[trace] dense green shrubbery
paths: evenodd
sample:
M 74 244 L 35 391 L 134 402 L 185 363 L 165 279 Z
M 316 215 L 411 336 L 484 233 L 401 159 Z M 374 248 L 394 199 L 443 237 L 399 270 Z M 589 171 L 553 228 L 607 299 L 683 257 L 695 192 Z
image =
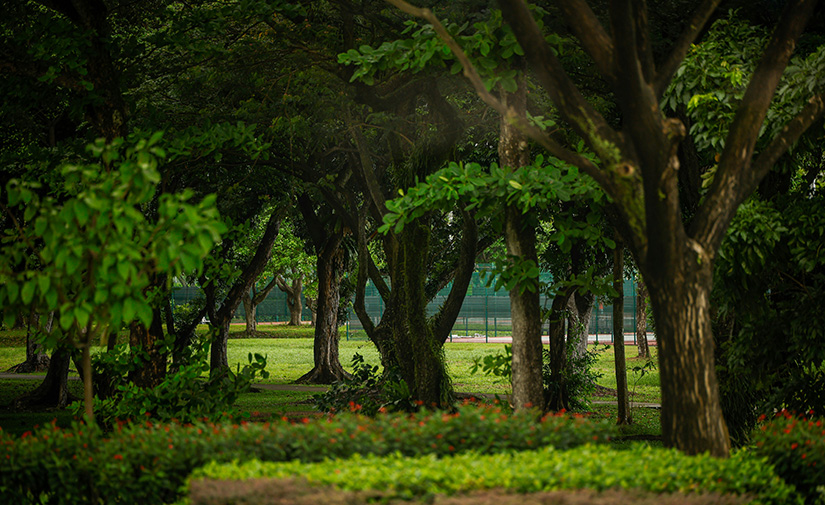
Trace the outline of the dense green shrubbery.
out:
M 179 498 L 179 489 L 192 470 L 212 461 L 224 462 L 257 459 L 267 461 L 320 461 L 326 458 L 347 458 L 355 454 L 418 456 L 428 454 L 443 456 L 472 450 L 481 453 L 516 451 L 547 446 L 566 448 L 592 441 L 605 442 L 613 431 L 611 424 L 576 417 L 548 416 L 537 422 L 534 411 L 505 416 L 499 409 L 464 407 L 456 414 L 424 412 L 411 415 L 386 415 L 375 418 L 346 414 L 326 419 L 292 424 L 288 422 L 237 425 L 198 423 L 191 425 L 145 423 L 120 425 L 114 432 L 105 433 L 96 427 L 77 425 L 68 430 L 49 426 L 16 438 L 0 433 L 0 492 L 4 503 L 43 503 L 66 504 L 89 503 L 92 495 L 107 503 L 167 503 Z
M 369 365 L 360 354 L 356 353 L 352 358 L 353 373 L 342 380 L 334 383 L 327 391 L 314 397 L 316 406 L 320 411 L 333 413 L 348 410 L 356 405 L 360 406 L 359 413 L 370 416 L 376 415 L 379 411 L 400 412 L 412 412 L 418 409 L 407 384 L 396 369 L 387 370 L 383 375 L 378 373 L 378 367 Z
M 728 460 L 706 456 L 687 456 L 675 450 L 637 445 L 627 451 L 586 445 L 563 451 L 550 447 L 534 451 L 485 455 L 471 452 L 441 459 L 431 455 L 408 459 L 400 455 L 355 457 L 345 462 L 333 461 L 311 464 L 299 462 L 269 463 L 254 461 L 238 464 L 211 464 L 194 472 L 192 478 L 235 479 L 302 476 L 314 483 L 331 485 L 350 491 L 382 491 L 386 497 L 411 498 L 497 488 L 522 493 L 552 490 L 585 488 L 603 490 L 614 488 L 631 489 L 659 493 L 692 493 L 711 492 L 753 496 L 755 503 L 784 505 L 802 502 L 792 487 L 781 480 L 764 460 L 744 451 L 737 452 Z
M 134 354 L 125 346 L 118 346 L 114 352 L 97 354 L 93 362 L 93 371 L 97 377 L 106 378 L 107 395 L 103 398 L 95 396 L 94 407 L 96 421 L 106 428 L 112 426 L 120 420 L 141 419 L 148 415 L 156 421 L 167 422 L 175 420 L 182 423 L 192 422 L 206 417 L 216 422 L 235 414 L 234 403 L 241 394 L 249 391 L 257 376 L 267 378 L 269 374 L 266 370 L 266 356 L 249 353 L 248 364 L 241 369 L 239 365 L 235 373 L 227 368 L 220 373 L 203 378 L 210 370 L 209 359 L 209 339 L 204 339 L 192 346 L 191 355 L 187 357 L 187 364 L 168 374 L 159 385 L 149 388 L 140 387 L 128 381 L 128 374 L 140 364 L 141 354 Z M 76 402 L 70 406 L 77 418 L 82 416 L 84 407 L 83 402 Z
M 776 473 L 789 483 L 794 485 L 810 504 L 825 504 L 825 422 L 820 419 L 812 420 L 796 416 L 784 410 L 777 413 L 774 419 L 761 425 L 752 436 L 756 444 L 756 453 L 767 458 L 775 467 Z

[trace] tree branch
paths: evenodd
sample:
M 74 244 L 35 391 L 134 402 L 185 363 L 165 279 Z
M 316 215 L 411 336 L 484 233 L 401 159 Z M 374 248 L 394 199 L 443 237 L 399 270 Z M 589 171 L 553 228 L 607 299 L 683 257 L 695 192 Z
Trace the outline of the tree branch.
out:
M 591 56 L 602 76 L 606 78 L 611 86 L 615 85 L 616 79 L 616 63 L 614 58 L 615 48 L 612 40 L 588 4 L 585 0 L 565 0 L 557 4 L 574 35 L 578 38 L 586 52 Z
M 722 0 L 704 0 L 700 6 L 695 10 L 687 26 L 671 50 L 667 58 L 657 70 L 653 86 L 656 97 L 660 99 L 667 88 L 674 74 L 681 64 L 692 44 L 702 30 L 721 1 Z
M 461 247 L 461 253 L 459 257 L 459 263 L 450 293 L 433 319 L 432 325 L 435 339 L 440 342 L 445 342 L 460 312 L 470 282 L 474 271 L 478 238 L 478 228 L 474 218 L 468 211 L 461 211 L 464 220 Z
M 520 116 L 511 111 L 499 100 L 487 90 L 480 76 L 460 46 L 449 34 L 440 22 L 429 9 L 417 8 L 402 0 L 384 0 L 409 14 L 424 19 L 433 25 L 436 32 L 463 66 L 465 76 L 469 81 L 481 99 L 509 121 L 513 123 L 552 155 L 571 165 L 576 166 L 596 180 L 606 182 L 606 178 L 597 166 L 584 157 L 564 148 L 538 127 L 528 121 L 526 117 Z
M 372 339 L 375 331 L 375 326 L 365 308 L 365 291 L 368 274 L 367 275 L 369 256 L 366 243 L 365 218 L 362 211 L 358 217 L 357 233 L 358 255 L 358 268 L 356 280 L 356 293 L 353 307 L 367 335 Z

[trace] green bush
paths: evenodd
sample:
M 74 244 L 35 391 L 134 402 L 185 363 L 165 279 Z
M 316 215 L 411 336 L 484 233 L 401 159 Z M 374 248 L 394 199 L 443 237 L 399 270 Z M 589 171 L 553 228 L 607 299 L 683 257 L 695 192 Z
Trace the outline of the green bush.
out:
M 184 423 L 206 418 L 216 421 L 235 414 L 234 404 L 240 394 L 248 392 L 257 376 L 267 378 L 269 374 L 266 370 L 266 357 L 259 354 L 248 354 L 248 364 L 241 369 L 239 365 L 235 373 L 227 369 L 206 379 L 201 377 L 210 371 L 209 359 L 209 339 L 204 339 L 193 346 L 194 350 L 187 364 L 168 374 L 160 384 L 151 388 L 142 388 L 128 381 L 127 376 L 141 357 L 132 355 L 126 347 L 117 347 L 116 352 L 104 353 L 95 360 L 93 368 L 98 376 L 109 377 L 109 385 L 113 390 L 107 398 L 94 397 L 94 408 L 96 421 L 106 428 L 124 420 L 143 419 L 148 415 L 156 421 L 167 422 L 175 420 Z M 83 416 L 84 406 L 82 402 L 76 402 L 69 406 L 76 417 Z
M 499 409 L 463 407 L 455 414 L 423 412 L 411 415 L 384 415 L 373 418 L 350 414 L 299 423 L 280 422 L 261 424 L 213 424 L 202 422 L 188 425 L 144 423 L 120 424 L 109 434 L 97 427 L 78 424 L 69 429 L 48 426 L 19 437 L 0 434 L 0 495 L 5 503 L 40 503 L 61 504 L 98 503 L 94 496 L 104 503 L 170 503 L 179 497 L 179 489 L 192 470 L 211 461 L 225 462 L 257 459 L 267 461 L 320 461 L 326 458 L 347 458 L 354 454 L 419 456 L 428 454 L 442 456 L 474 450 L 476 454 L 515 451 L 547 446 L 566 448 L 592 441 L 606 442 L 614 429 L 612 425 L 579 417 L 549 416 L 537 421 L 534 411 L 505 416 Z
M 431 454 L 408 459 L 399 454 L 384 456 L 356 456 L 346 461 L 327 461 L 315 464 L 297 462 L 269 463 L 253 460 L 242 463 L 224 464 L 212 463 L 194 472 L 191 479 L 222 479 L 283 478 L 301 476 L 318 485 L 331 485 L 349 491 L 383 491 L 385 497 L 408 499 L 478 490 L 500 488 L 519 493 L 586 488 L 600 491 L 617 488 L 658 493 L 724 493 L 754 497 L 754 503 L 785 505 L 803 502 L 792 487 L 781 480 L 765 460 L 745 451 L 736 452 L 730 459 L 720 459 L 707 456 L 688 456 L 675 450 L 636 445 L 627 451 L 589 445 L 584 445 L 564 451 L 549 447 L 534 451 L 488 455 L 471 452 L 440 459 Z
M 806 499 L 806 504 L 825 504 L 825 422 L 821 419 L 807 419 L 784 410 L 777 413 L 774 419 L 764 423 L 753 433 L 752 438 L 756 445 L 756 453 L 767 458 L 775 467 L 777 474 L 787 482 L 794 485 Z M 760 420 L 765 421 L 764 415 Z
M 314 397 L 316 406 L 320 411 L 333 413 L 350 410 L 356 410 L 360 413 L 371 416 L 376 415 L 379 411 L 400 412 L 414 412 L 418 407 L 414 402 L 408 386 L 397 369 L 389 369 L 382 376 L 378 371 L 378 367 L 369 365 L 360 353 L 355 353 L 352 358 L 353 373 L 349 376 L 340 381 L 335 382 L 327 391 Z

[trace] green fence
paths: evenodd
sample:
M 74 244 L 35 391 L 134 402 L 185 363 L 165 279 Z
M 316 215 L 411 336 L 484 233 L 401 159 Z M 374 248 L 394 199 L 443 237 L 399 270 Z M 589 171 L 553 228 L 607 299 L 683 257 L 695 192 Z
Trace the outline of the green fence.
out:
M 451 339 L 471 337 L 482 338 L 488 341 L 511 336 L 512 324 L 510 316 L 509 295 L 505 290 L 496 291 L 489 287 L 477 272 L 473 277 L 458 317 L 451 333 Z M 285 293 L 276 288 L 269 295 L 256 309 L 256 320 L 260 323 L 275 323 L 289 320 L 289 311 Z M 588 332 L 592 341 L 612 341 L 612 306 L 597 301 L 591 316 Z M 629 280 L 624 282 L 624 331 L 628 340 L 633 339 L 636 325 L 636 291 L 634 282 Z M 365 307 L 375 324 L 379 322 L 384 310 L 384 304 L 376 289 L 372 284 L 368 284 L 365 293 Z M 366 339 L 362 326 L 356 315 L 350 310 L 348 320 L 341 334 L 348 339 Z M 199 288 L 190 286 L 176 288 L 173 295 L 175 305 L 187 303 L 197 296 L 201 296 Z M 428 307 L 429 314 L 434 314 L 447 297 L 450 290 L 449 286 L 437 294 Z M 234 322 L 246 321 L 242 304 L 235 313 Z M 311 318 L 311 312 L 305 306 L 301 318 L 308 322 Z M 551 300 L 543 298 L 542 303 L 549 307 Z M 550 280 L 548 275 L 542 274 L 544 282 Z

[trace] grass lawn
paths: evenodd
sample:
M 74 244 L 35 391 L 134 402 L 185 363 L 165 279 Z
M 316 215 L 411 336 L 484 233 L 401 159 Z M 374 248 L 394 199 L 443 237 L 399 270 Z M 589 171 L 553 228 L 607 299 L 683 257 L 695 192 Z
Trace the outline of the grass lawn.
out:
M 246 363 L 248 353 L 259 353 L 267 356 L 270 375 L 262 384 L 290 384 L 312 368 L 313 350 L 312 327 L 295 328 L 279 325 L 264 325 L 256 338 L 246 338 L 241 331 L 235 332 L 228 345 L 228 356 L 231 367 Z M 455 389 L 460 392 L 507 394 L 511 388 L 497 377 L 470 373 L 474 360 L 503 351 L 503 344 L 459 342 L 447 342 L 444 347 L 448 370 L 452 377 Z M 255 420 L 313 411 L 312 397 L 316 392 L 296 391 L 275 391 L 259 387 L 255 392 L 242 395 L 237 404 L 239 410 L 248 414 Z M 43 424 L 56 418 L 62 426 L 72 421 L 68 412 L 16 412 L 10 407 L 13 399 L 37 386 L 38 380 L 2 379 L 0 383 L 0 426 L 5 431 L 22 433 L 36 424 Z M 660 397 L 658 382 L 658 370 L 647 371 L 643 374 L 631 370 L 640 367 L 646 362 L 631 357 L 628 361 L 628 381 L 634 402 L 658 402 Z M 5 370 L 25 359 L 25 331 L 0 332 L 0 370 Z M 379 365 L 378 353 L 373 344 L 367 340 L 343 339 L 340 343 L 340 360 L 349 371 L 352 356 L 357 353 L 362 355 L 369 364 Z M 633 412 L 635 423 L 623 432 L 630 436 L 658 435 L 660 431 L 658 409 L 635 408 Z M 595 368 L 601 375 L 597 383 L 613 390 L 616 384 L 613 362 L 613 348 L 598 347 L 599 353 Z M 594 405 L 593 415 L 616 418 L 616 407 L 608 405 Z M 81 396 L 81 381 L 70 381 L 70 391 L 77 397 Z M 635 356 L 635 347 L 627 346 L 627 356 Z M 594 400 L 611 400 L 614 398 L 601 396 Z

